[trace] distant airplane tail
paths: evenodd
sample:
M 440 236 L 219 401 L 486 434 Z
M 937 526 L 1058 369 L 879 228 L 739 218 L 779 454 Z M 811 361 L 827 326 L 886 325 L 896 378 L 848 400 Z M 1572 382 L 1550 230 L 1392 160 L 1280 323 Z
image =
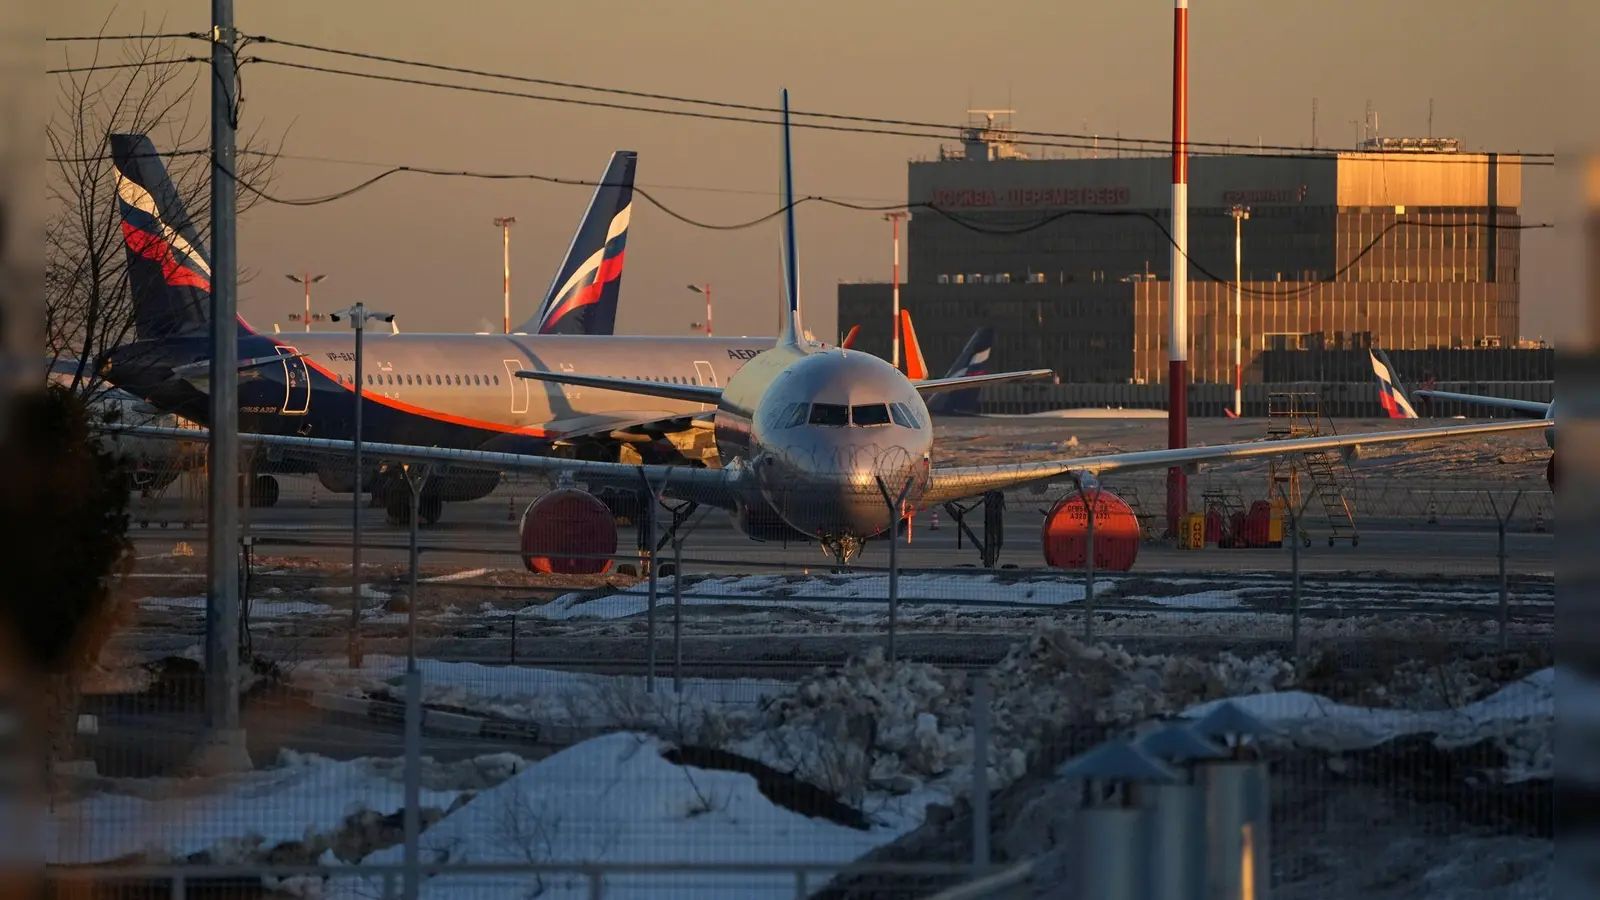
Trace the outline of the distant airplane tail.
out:
M 847 350 L 852 348 L 855 339 L 858 334 L 860 329 L 860 325 L 854 325 L 841 341 L 840 347 Z
M 900 329 L 904 372 L 907 377 L 914 381 L 928 380 L 929 375 L 924 356 L 912 325 L 910 312 L 902 308 L 898 325 Z
M 209 325 L 212 296 L 212 270 L 208 252 L 158 152 L 146 134 L 109 134 L 114 180 L 121 231 L 127 258 L 135 337 L 143 340 L 204 331 Z M 254 333 L 241 318 L 240 325 L 243 333 Z
M 1373 369 L 1379 384 L 1379 401 L 1389 418 L 1396 419 L 1416 419 L 1418 415 L 1407 398 L 1403 386 L 1388 357 L 1381 348 L 1375 348 L 1369 352 Z
M 984 326 L 975 331 L 944 377 L 951 378 L 989 374 L 995 332 L 992 327 Z M 929 413 L 939 415 L 979 415 L 981 389 L 973 388 L 934 395 L 928 402 Z M 910 325 L 908 317 L 906 325 L 909 333 Z
M 515 331 L 532 334 L 613 335 L 618 306 L 637 158 L 635 151 L 615 151 L 538 312 Z

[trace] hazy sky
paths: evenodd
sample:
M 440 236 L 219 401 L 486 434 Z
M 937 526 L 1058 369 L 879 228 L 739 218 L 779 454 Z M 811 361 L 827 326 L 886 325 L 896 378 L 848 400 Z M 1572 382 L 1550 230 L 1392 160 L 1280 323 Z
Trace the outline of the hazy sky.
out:
M 794 108 L 956 124 L 968 106 L 1016 108 L 1016 128 L 1162 138 L 1169 130 L 1171 3 L 1148 0 L 998 0 L 988 3 L 893 0 L 679 0 L 675 2 L 468 0 L 451 3 L 240 1 L 236 24 L 246 33 L 550 79 L 764 105 L 787 86 Z M 1191 15 L 1191 138 L 1307 144 L 1317 97 L 1319 145 L 1350 145 L 1369 99 L 1385 134 L 1425 135 L 1430 97 L 1435 135 L 1460 137 L 1468 149 L 1555 151 L 1573 132 L 1559 93 L 1574 75 L 1558 45 L 1595 32 L 1594 4 L 1506 4 L 1485 0 L 1193 0 Z M 638 183 L 689 217 L 718 223 L 748 220 L 776 208 L 777 131 L 769 126 L 712 122 L 388 84 L 253 64 L 244 69 L 244 128 L 286 135 L 286 154 L 371 162 L 598 179 L 612 149 L 638 150 Z M 302 307 L 299 289 L 281 274 L 306 268 L 330 274 L 317 295 L 322 310 L 360 300 L 398 313 L 403 331 L 498 329 L 501 307 L 501 242 L 493 217 L 512 214 L 513 325 L 527 317 L 542 296 L 590 194 L 586 188 L 399 175 L 347 200 L 315 207 L 257 206 L 240 221 L 240 263 L 262 274 L 241 290 L 241 314 L 262 328 Z M 636 198 L 618 328 L 624 332 L 681 333 L 703 316 L 703 301 L 684 287 L 692 281 L 713 283 L 718 334 L 770 334 L 779 277 L 775 224 L 725 233 L 684 226 Z M 879 215 L 808 205 L 800 208 L 798 241 L 807 323 L 819 336 L 836 334 L 834 292 L 838 280 L 888 280 L 890 227 Z M 891 202 L 905 199 L 906 159 L 936 153 L 936 140 L 801 131 L 795 132 L 797 193 Z M 1552 337 L 1577 322 L 1579 279 L 1562 234 L 1524 233 L 1523 332 Z M 211 12 L 206 0 L 80 1 L 47 13 L 47 34 L 92 33 L 109 17 L 112 32 L 161 23 L 170 31 L 206 30 Z M 297 198 L 344 188 L 380 170 L 365 166 L 288 159 L 279 163 L 276 193 Z M 1527 169 L 1524 176 L 1525 220 L 1553 221 L 1564 194 L 1549 170 Z M 442 76 L 267 45 L 248 54 L 443 80 Z M 494 82 L 513 89 L 615 100 L 606 96 Z

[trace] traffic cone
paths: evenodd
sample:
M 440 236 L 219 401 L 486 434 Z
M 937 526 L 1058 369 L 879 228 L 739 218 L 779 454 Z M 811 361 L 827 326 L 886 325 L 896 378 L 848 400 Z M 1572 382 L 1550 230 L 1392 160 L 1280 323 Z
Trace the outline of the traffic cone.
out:
M 1436 506 L 1436 502 L 1430 500 L 1428 508 L 1428 524 L 1438 524 Z
M 316 484 L 314 481 L 311 486 L 310 507 L 314 509 L 319 507 Z
M 1542 506 L 1536 508 L 1534 527 L 1535 532 L 1544 533 L 1544 515 Z
M 516 518 L 515 513 L 515 498 L 513 497 L 508 500 L 508 508 L 507 521 L 515 521 Z
M 936 507 L 932 512 L 930 526 L 930 530 L 939 530 L 939 513 Z

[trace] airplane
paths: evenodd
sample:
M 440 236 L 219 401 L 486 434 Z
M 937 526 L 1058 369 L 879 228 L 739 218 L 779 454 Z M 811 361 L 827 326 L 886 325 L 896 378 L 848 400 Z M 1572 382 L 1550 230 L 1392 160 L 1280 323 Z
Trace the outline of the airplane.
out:
M 994 329 L 984 325 L 975 331 L 945 374 L 945 378 L 984 374 L 993 349 Z M 898 323 L 904 356 L 904 372 L 914 383 L 928 379 L 929 370 L 914 329 L 910 310 L 901 310 Z M 935 394 L 926 401 L 930 413 L 937 416 L 979 416 L 979 388 Z M 855 325 L 839 346 L 849 350 L 861 326 Z
M 1548 403 L 1424 389 L 1412 391 L 1417 397 L 1453 401 L 1515 411 L 1550 423 L 1544 434 L 1546 442 L 1552 453 L 1547 465 L 1546 477 L 1548 486 L 1554 491 L 1556 475 L 1555 454 L 1555 400 Z M 1420 417 L 1407 398 L 1405 389 L 1387 355 L 1379 348 L 1369 352 L 1374 371 L 1379 381 L 1380 402 L 1391 419 L 1415 419 Z
M 763 345 L 746 338 L 635 338 L 613 336 L 637 154 L 619 150 L 613 156 L 538 312 L 511 335 L 366 334 L 364 351 L 363 437 L 379 441 L 601 459 L 703 457 L 710 432 L 695 420 L 708 409 L 704 404 L 657 400 L 643 404 L 611 393 L 560 389 L 534 390 L 511 373 L 525 367 L 589 368 L 695 384 L 721 384 Z M 103 355 L 98 364 L 106 379 L 162 410 L 204 423 L 208 415 L 210 265 L 202 242 L 150 139 L 142 134 L 115 134 L 110 139 L 135 312 L 134 340 Z M 353 439 L 354 373 L 353 335 L 349 331 L 266 335 L 239 319 L 240 426 L 243 431 Z M 329 491 L 350 492 L 356 484 L 352 473 L 272 444 L 252 465 L 252 502 L 272 506 L 279 490 L 272 472 L 315 472 Z M 436 479 L 423 506 L 424 519 L 436 521 L 444 502 L 475 499 L 494 489 L 500 473 L 467 469 Z M 389 503 L 392 516 L 410 515 L 404 492 Z M 364 491 L 382 480 L 375 471 L 363 474 Z
M 924 396 L 1052 375 L 1048 369 L 912 381 L 888 362 L 870 354 L 810 343 L 804 338 L 798 281 L 788 91 L 781 93 L 782 120 L 781 229 L 783 302 L 780 335 L 719 385 L 618 374 L 603 375 L 545 368 L 516 370 L 515 377 L 601 392 L 706 405 L 715 435 L 720 467 L 706 468 L 563 459 L 514 453 L 396 444 L 363 444 L 374 458 L 432 469 L 464 464 L 544 474 L 557 479 L 558 490 L 633 489 L 655 500 L 668 498 L 730 511 L 739 529 L 756 540 L 804 540 L 819 543 L 845 567 L 869 540 L 892 537 L 915 510 L 1007 489 L 1069 481 L 1083 490 L 1105 473 L 1195 466 L 1205 463 L 1425 439 L 1441 439 L 1548 427 L 1548 422 L 1510 422 L 1433 427 L 1397 432 L 1339 435 L 974 466 L 935 467 L 930 464 L 934 434 Z M 349 453 L 351 442 L 283 434 L 241 434 L 241 441 L 294 447 L 303 452 Z M 564 527 L 565 554 L 610 553 L 617 534 Z M 535 517 L 525 514 L 522 529 Z

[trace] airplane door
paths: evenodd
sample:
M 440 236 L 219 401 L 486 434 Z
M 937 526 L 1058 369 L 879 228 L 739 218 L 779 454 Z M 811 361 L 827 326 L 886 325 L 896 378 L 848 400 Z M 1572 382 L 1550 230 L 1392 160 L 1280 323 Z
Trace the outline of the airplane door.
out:
M 700 385 L 717 387 L 717 381 L 715 372 L 709 361 L 695 361 L 694 365 Z M 711 404 L 702 404 L 703 409 L 709 409 Z
M 528 380 L 516 377 L 515 373 L 524 367 L 522 362 L 512 359 L 502 360 L 508 376 L 512 396 L 511 413 L 516 414 L 524 414 L 528 412 L 529 395 Z
M 286 396 L 280 411 L 286 415 L 304 415 L 308 413 L 311 388 L 310 373 L 303 357 L 292 356 L 298 352 L 295 348 L 287 346 L 276 346 L 276 352 L 286 357 L 283 362 L 286 382 Z

